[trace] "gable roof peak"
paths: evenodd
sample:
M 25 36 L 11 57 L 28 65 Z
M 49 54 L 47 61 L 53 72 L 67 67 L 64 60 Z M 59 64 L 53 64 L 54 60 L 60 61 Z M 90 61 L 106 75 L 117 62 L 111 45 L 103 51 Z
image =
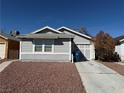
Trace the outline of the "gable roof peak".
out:
M 45 29 L 49 29 L 57 33 L 61 33 L 61 32 L 49 26 L 44 26 L 46 27 L 43 27 L 31 33 L 32 34 L 34 34 L 41 31 Z
M 65 29 L 71 32 L 79 35 L 85 37 L 89 39 L 91 39 L 93 38 L 89 36 L 76 31 L 67 27 L 63 26 L 57 29 L 58 31 L 62 29 Z
M 10 40 L 19 41 L 16 37 L 12 36 L 11 35 L 4 32 L 0 31 L 0 37 L 1 37 L 7 40 L 9 39 Z

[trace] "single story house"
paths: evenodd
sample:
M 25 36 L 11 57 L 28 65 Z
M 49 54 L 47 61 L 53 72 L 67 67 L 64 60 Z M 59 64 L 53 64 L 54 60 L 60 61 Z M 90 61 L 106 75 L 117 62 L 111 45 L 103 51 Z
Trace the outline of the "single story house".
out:
M 3 32 L 0 32 L 0 59 L 15 59 L 19 58 L 19 42 L 15 37 L 11 36 L 10 35 Z
M 20 60 L 35 60 L 52 61 L 61 61 L 68 62 L 73 61 L 73 54 L 74 56 L 77 52 L 79 53 L 80 51 L 80 60 L 91 60 L 95 58 L 94 41 L 93 43 L 92 37 L 86 35 L 78 32 L 66 27 L 62 27 L 57 29 L 57 30 L 52 28 L 48 26 L 46 26 L 31 33 L 26 35 L 21 35 L 17 37 L 20 39 Z
M 120 36 L 115 39 L 119 42 L 118 45 L 115 46 L 115 53 L 116 51 L 119 55 L 121 59 L 121 61 L 124 61 L 124 35 L 122 36 Z

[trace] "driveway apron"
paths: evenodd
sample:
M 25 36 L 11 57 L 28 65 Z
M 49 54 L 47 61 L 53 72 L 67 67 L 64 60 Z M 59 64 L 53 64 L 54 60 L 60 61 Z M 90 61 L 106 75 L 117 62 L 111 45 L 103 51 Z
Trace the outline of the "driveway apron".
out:
M 88 61 L 86 62 L 81 62 L 75 63 L 75 64 L 80 75 L 82 81 L 87 93 L 124 93 L 124 76 L 121 75 L 109 68 L 100 63 L 93 61 Z

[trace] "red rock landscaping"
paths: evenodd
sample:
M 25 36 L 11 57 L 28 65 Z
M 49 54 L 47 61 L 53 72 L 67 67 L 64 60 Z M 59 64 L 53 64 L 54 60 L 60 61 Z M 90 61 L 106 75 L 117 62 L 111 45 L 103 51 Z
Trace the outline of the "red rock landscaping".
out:
M 15 63 L 10 64 L 5 70 L 0 73 L 0 93 L 86 93 L 76 68 L 74 64 L 70 63 L 66 63 L 44 62 L 13 62 Z
M 101 62 L 101 63 L 110 68 L 114 70 L 120 74 L 124 76 L 124 65 L 122 65 L 112 62 Z

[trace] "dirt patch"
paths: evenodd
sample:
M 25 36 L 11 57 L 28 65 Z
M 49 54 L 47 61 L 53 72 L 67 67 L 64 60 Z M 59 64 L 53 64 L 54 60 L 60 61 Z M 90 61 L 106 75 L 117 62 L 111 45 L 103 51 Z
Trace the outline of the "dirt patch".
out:
M 101 63 L 110 68 L 114 70 L 120 74 L 124 76 L 124 65 L 122 65 L 112 62 L 101 62 Z
M 15 62 L 9 65 L 4 71 L 0 73 L 0 93 L 86 93 L 84 88 L 81 82 L 81 80 L 78 73 L 76 68 L 74 64 L 70 63 L 59 63 L 51 62 L 53 63 L 43 62 L 35 62 L 37 63 L 31 62 Z

